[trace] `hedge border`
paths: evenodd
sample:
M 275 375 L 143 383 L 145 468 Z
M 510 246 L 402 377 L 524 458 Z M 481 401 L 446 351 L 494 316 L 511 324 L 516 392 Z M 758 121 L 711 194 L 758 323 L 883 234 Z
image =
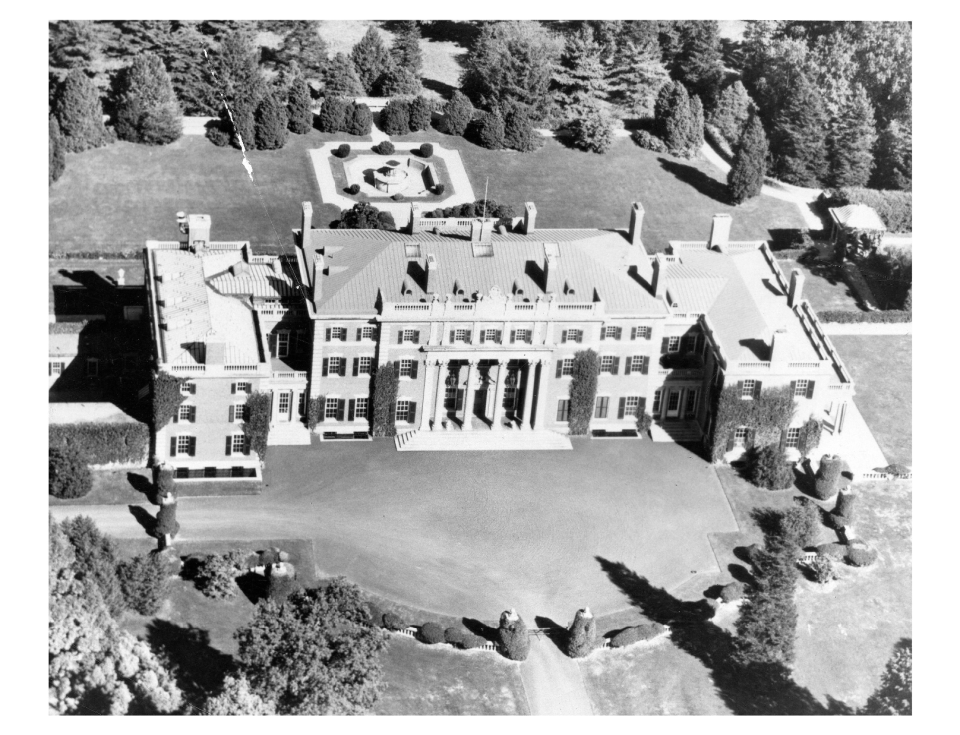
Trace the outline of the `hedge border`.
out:
M 912 311 L 896 310 L 880 310 L 867 312 L 844 310 L 827 310 L 816 312 L 820 321 L 824 323 L 874 323 L 879 324 L 912 323 Z
M 139 422 L 109 423 L 80 422 L 69 424 L 49 424 L 48 429 L 49 447 L 72 447 L 79 451 L 89 465 L 115 465 L 146 466 L 149 447 L 150 433 L 147 425 Z

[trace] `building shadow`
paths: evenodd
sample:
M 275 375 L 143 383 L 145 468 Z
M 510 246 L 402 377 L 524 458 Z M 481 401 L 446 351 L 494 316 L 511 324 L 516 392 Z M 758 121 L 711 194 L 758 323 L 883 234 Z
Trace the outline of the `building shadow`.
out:
M 699 660 L 709 671 L 717 692 L 734 715 L 847 715 L 855 713 L 848 705 L 830 698 L 827 705 L 821 704 L 813 694 L 793 681 L 788 668 L 780 664 L 758 665 L 739 665 L 734 660 L 734 636 L 712 622 L 714 611 L 709 602 L 703 599 L 694 602 L 678 600 L 663 589 L 652 585 L 648 580 L 623 564 L 597 556 L 595 558 L 612 583 L 623 591 L 633 605 L 650 620 L 671 627 L 670 639 L 677 648 Z
M 681 181 L 689 185 L 702 194 L 720 203 L 727 205 L 732 204 L 728 197 L 725 184 L 703 172 L 693 166 L 661 157 L 657 159 L 663 169 Z
M 141 506 L 132 504 L 127 506 L 131 514 L 143 528 L 148 536 L 154 537 L 157 524 L 156 518 Z
M 207 631 L 190 625 L 182 626 L 156 617 L 147 625 L 146 640 L 154 651 L 164 657 L 170 664 L 178 684 L 188 702 L 194 706 L 201 705 L 210 694 L 218 691 L 222 686 L 224 678 L 235 668 L 234 658 L 222 652 L 210 645 L 210 637 Z

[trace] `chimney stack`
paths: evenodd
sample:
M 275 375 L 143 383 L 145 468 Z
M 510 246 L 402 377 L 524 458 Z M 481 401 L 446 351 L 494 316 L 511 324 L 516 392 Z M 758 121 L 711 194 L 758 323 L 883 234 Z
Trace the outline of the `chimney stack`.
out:
M 481 220 L 480 229 L 480 242 L 491 242 L 496 220 L 489 218 Z
M 188 246 L 188 221 L 186 213 L 182 211 L 178 211 L 176 215 L 179 234 L 179 242 L 182 250 Z
M 119 268 L 117 274 L 117 286 L 125 286 L 125 271 L 123 268 Z
M 524 233 L 528 235 L 535 232 L 537 212 L 537 208 L 533 202 L 526 202 L 524 212 Z
M 727 214 L 715 214 L 713 219 L 708 247 L 710 249 L 714 249 L 726 254 L 732 221 L 731 216 Z
M 315 302 L 320 300 L 322 293 L 322 285 L 323 271 L 325 266 L 324 257 L 322 253 L 318 251 L 313 254 L 313 266 L 312 277 L 313 297 Z
M 188 231 L 187 235 L 191 249 L 195 252 L 201 252 L 209 245 L 211 228 L 211 219 L 209 215 L 198 215 L 192 214 L 187 217 L 187 227 Z
M 665 278 L 666 262 L 662 253 L 657 253 L 652 264 L 653 270 L 651 289 L 655 298 L 660 298 L 665 296 Z
M 282 275 L 282 265 L 281 261 L 279 257 L 275 257 L 271 264 L 272 266 L 273 273 L 277 275 Z
M 640 202 L 633 202 L 631 209 L 628 239 L 631 245 L 642 245 L 641 234 L 642 225 L 644 214 L 644 210 Z
M 802 273 L 798 271 L 793 271 L 790 281 L 788 295 L 788 306 L 792 308 L 799 305 L 801 300 L 804 281 L 804 277 Z
M 438 263 L 434 254 L 427 254 L 426 263 L 426 286 L 425 291 L 428 293 L 435 293 L 439 283 Z
M 420 224 L 420 220 L 422 216 L 421 207 L 420 203 L 416 202 L 411 202 L 410 207 L 410 234 L 415 235 L 421 232 Z
M 306 249 L 310 246 L 311 242 L 312 216 L 312 202 L 306 201 L 302 203 L 301 243 L 301 247 Z
M 225 361 L 225 353 L 226 345 L 222 337 L 215 330 L 211 329 L 205 336 L 204 351 L 204 363 L 208 365 L 223 365 Z
M 778 354 L 778 339 L 778 335 L 783 335 L 779 341 L 782 341 L 786 334 L 786 330 L 784 328 L 780 328 L 773 333 L 771 337 L 770 362 L 781 361 L 781 355 Z M 779 351 L 782 352 L 783 348 L 781 347 Z
M 544 269 L 544 289 L 546 293 L 556 292 L 559 285 L 559 277 L 557 263 L 556 243 L 545 243 L 544 246 L 545 257 L 543 271 Z

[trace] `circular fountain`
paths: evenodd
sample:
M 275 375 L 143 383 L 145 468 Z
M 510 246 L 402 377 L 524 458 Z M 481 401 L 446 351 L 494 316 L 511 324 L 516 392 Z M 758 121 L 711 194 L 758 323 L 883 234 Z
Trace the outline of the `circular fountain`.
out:
M 386 166 L 375 171 L 373 176 L 376 189 L 387 194 L 392 195 L 403 191 L 410 185 L 410 179 L 409 172 L 401 167 L 400 162 L 391 160 Z

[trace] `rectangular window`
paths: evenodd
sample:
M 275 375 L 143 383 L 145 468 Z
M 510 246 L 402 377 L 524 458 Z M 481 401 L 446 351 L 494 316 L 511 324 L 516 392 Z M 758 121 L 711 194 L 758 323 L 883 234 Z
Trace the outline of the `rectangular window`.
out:
M 809 381 L 805 379 L 797 380 L 794 391 L 794 397 L 806 398 L 808 389 Z
M 361 339 L 366 340 L 372 340 L 374 337 L 374 326 L 366 326 L 361 329 Z
M 196 384 L 188 381 L 180 384 L 180 391 L 182 395 L 196 395 Z
M 366 397 L 356 398 L 355 409 L 355 419 L 363 419 L 367 418 L 368 404 L 368 398 Z
M 176 451 L 177 455 L 184 454 L 189 454 L 193 445 L 193 437 L 184 435 L 177 436 L 176 445 Z
M 736 429 L 734 433 L 734 442 L 735 446 L 744 446 L 747 438 L 748 430 L 746 426 L 741 426 Z
M 755 386 L 755 380 L 751 379 L 743 380 L 743 384 L 741 394 L 741 399 L 752 399 L 754 394 Z
M 695 389 L 688 389 L 687 393 L 685 411 L 686 416 L 690 417 L 694 415 L 696 411 L 698 399 L 698 391 Z
M 302 416 L 306 415 L 306 399 L 307 395 L 304 391 L 299 394 L 298 407 L 298 415 Z
M 572 358 L 568 358 L 561 361 L 561 376 L 571 376 L 573 371 L 573 365 L 574 361 Z
M 123 309 L 124 319 L 128 321 L 137 321 L 142 318 L 143 310 L 143 306 L 124 306 Z
M 609 399 L 609 397 L 604 396 L 600 396 L 596 398 L 595 414 L 594 418 L 601 419 L 607 418 Z
M 464 329 L 458 329 L 454 331 L 454 342 L 463 342 L 467 341 L 468 336 L 468 330 Z
M 606 355 L 601 357 L 600 364 L 600 373 L 613 373 L 614 357 L 612 356 Z
M 245 393 L 249 394 L 251 391 L 251 383 L 246 381 L 243 381 L 234 383 L 233 393 Z
M 401 399 L 397 401 L 396 412 L 396 420 L 405 422 L 409 421 L 410 400 Z
M 680 348 L 680 337 L 678 336 L 668 337 L 668 352 L 672 353 L 679 352 Z
M 682 342 L 682 351 L 686 353 L 689 352 L 696 352 L 697 336 L 695 335 L 688 335 L 683 337 Z
M 360 357 L 358 365 L 358 374 L 370 374 L 372 366 L 372 357 Z
M 658 388 L 654 393 L 652 409 L 652 416 L 658 416 L 660 412 L 662 391 Z
M 636 339 L 650 339 L 651 335 L 651 327 L 647 326 L 636 327 Z
M 284 391 L 279 393 L 278 406 L 278 411 L 281 417 L 289 416 L 291 400 L 291 391 Z
M 401 335 L 401 342 L 411 342 L 415 341 L 415 330 L 411 329 L 403 329 Z
M 286 330 L 277 332 L 277 357 L 284 358 L 289 355 L 290 333 Z
M 614 326 L 604 326 L 603 339 L 614 339 L 619 340 L 621 336 L 622 332 L 622 327 Z
M 96 358 L 87 358 L 86 363 L 86 377 L 95 377 L 98 375 L 99 365 L 99 360 Z
M 409 359 L 405 359 L 400 361 L 399 377 L 412 377 L 412 372 L 413 360 Z
M 643 373 L 643 371 L 645 356 L 633 356 L 630 358 L 630 368 L 631 372 Z
M 334 398 L 326 398 L 324 409 L 324 419 L 336 419 L 338 410 L 338 399 Z
M 519 329 L 515 331 L 515 341 L 523 343 L 531 343 L 531 331 L 526 329 Z
M 678 410 L 680 401 L 680 390 L 670 390 L 668 393 L 668 400 L 667 407 L 668 417 L 670 413 Z
M 564 422 L 569 421 L 569 399 L 560 399 L 558 403 L 557 422 Z
M 63 371 L 65 366 L 65 362 L 54 362 L 50 364 L 50 375 L 61 375 Z
M 786 438 L 786 448 L 798 448 L 800 436 L 800 427 L 796 428 L 791 428 L 787 429 Z
M 579 329 L 570 329 L 565 331 L 565 339 L 562 341 L 566 341 L 580 343 L 582 342 L 583 335 L 583 331 Z
M 247 418 L 247 408 L 246 404 L 234 404 L 234 409 L 233 414 L 235 423 L 243 423 Z
M 243 454 L 247 452 L 247 442 L 246 437 L 242 434 L 235 434 L 232 436 L 231 453 L 234 454 Z
M 484 342 L 494 342 L 494 343 L 498 341 L 497 336 L 499 331 L 492 329 L 484 330 L 483 336 L 484 338 Z
M 195 406 L 189 405 L 180 405 L 178 411 L 178 422 L 191 422 L 195 421 Z
M 627 396 L 625 399 L 625 415 L 629 417 L 636 416 L 640 403 L 640 396 Z
M 328 376 L 339 376 L 341 373 L 341 364 L 344 358 L 340 357 L 330 357 L 328 365 L 329 365 L 329 369 Z

